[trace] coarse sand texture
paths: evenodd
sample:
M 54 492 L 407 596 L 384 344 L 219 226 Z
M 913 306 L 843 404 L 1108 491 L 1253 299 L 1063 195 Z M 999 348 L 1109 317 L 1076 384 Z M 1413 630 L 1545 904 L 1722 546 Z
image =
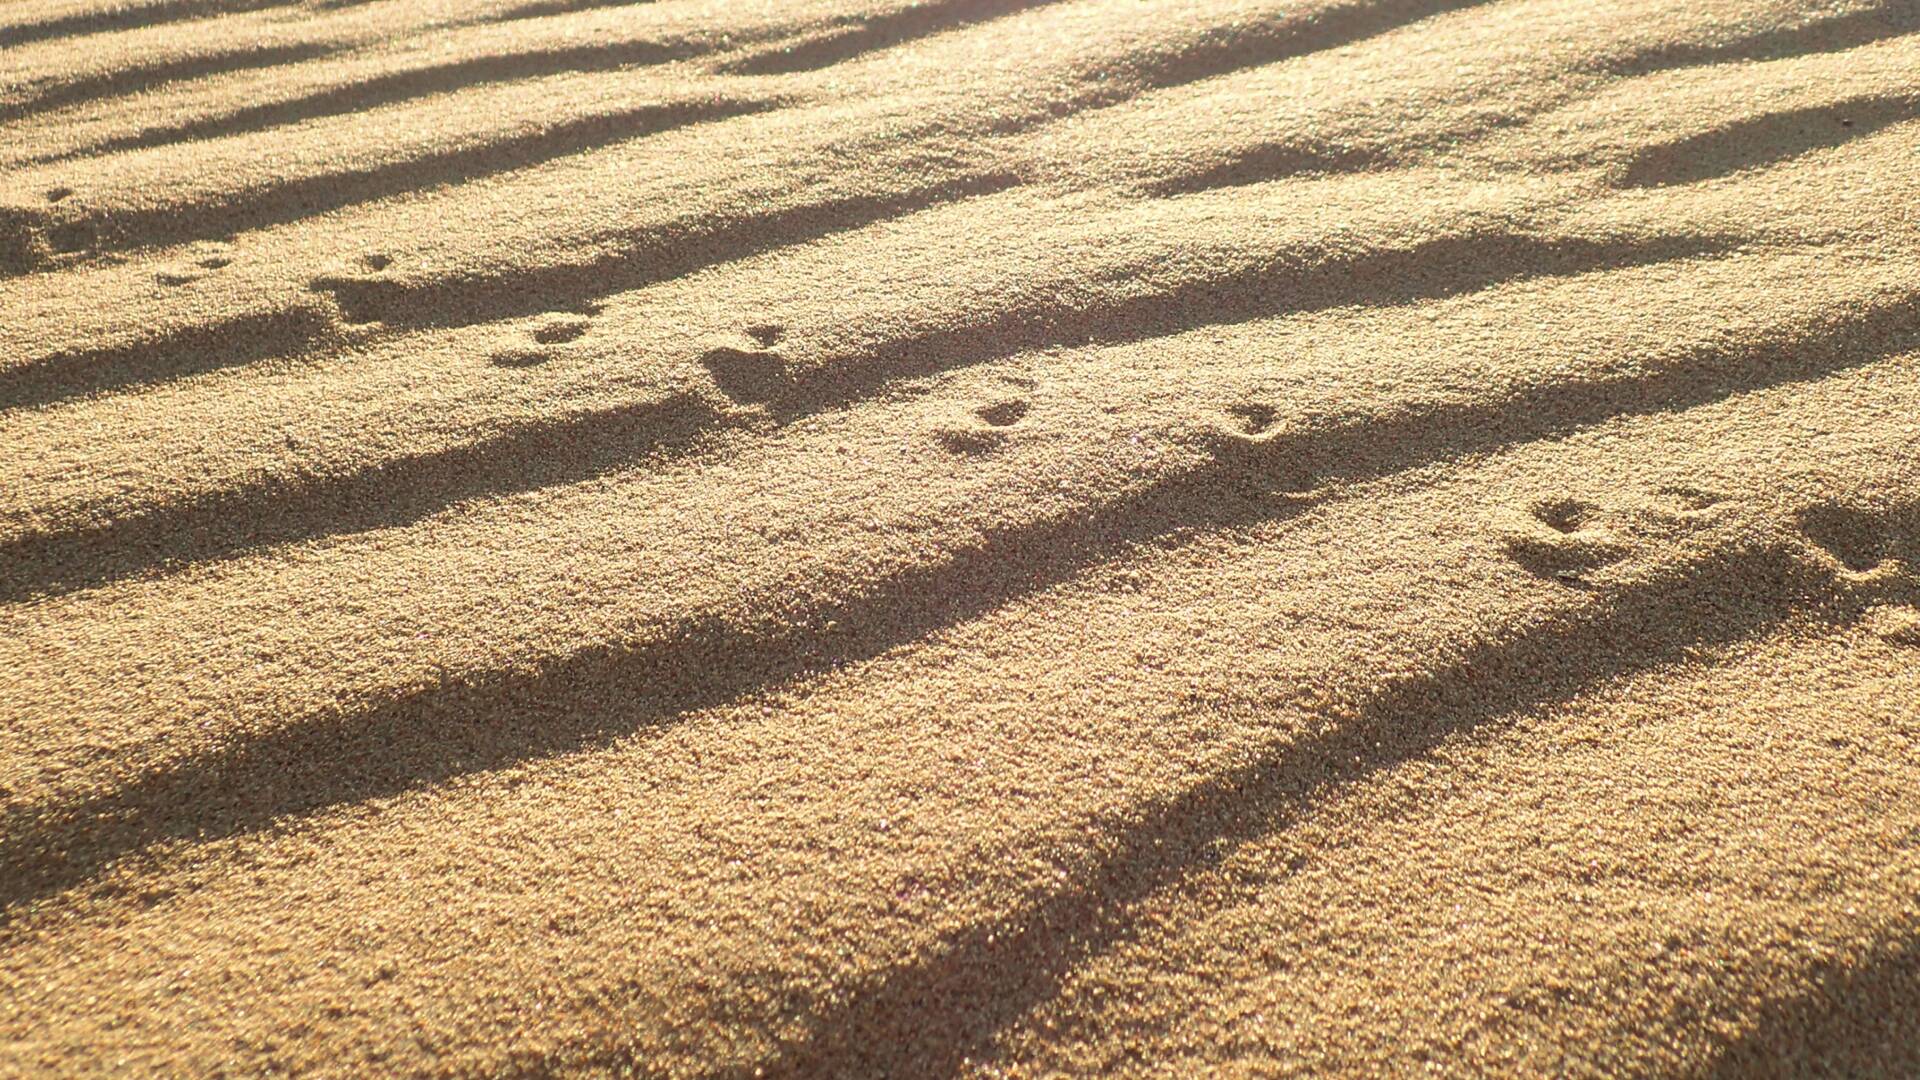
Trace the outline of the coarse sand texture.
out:
M 0 6 L 0 1077 L 1920 1077 L 1920 0 L 11 0 Z

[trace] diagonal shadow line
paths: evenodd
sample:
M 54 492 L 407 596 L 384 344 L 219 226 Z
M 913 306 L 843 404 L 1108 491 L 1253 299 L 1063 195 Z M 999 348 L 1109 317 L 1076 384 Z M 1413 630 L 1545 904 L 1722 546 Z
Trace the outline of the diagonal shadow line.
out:
M 568 73 L 600 72 L 667 63 L 708 52 L 708 47 L 682 42 L 627 41 L 530 50 L 525 52 L 485 56 L 368 77 L 287 100 L 272 101 L 170 125 L 151 127 L 41 159 L 42 163 L 244 134 L 321 118 L 359 112 L 417 98 L 458 91 L 477 86 Z
M 1698 182 L 1785 160 L 1819 149 L 1836 147 L 1899 123 L 1920 118 L 1920 95 L 1859 97 L 1831 105 L 1780 111 L 1740 121 L 1641 151 L 1628 163 L 1620 182 L 1628 187 L 1649 187 Z
M 333 296 L 349 322 L 380 322 L 393 327 L 464 326 L 556 310 L 573 309 L 589 301 L 683 276 L 701 269 L 911 214 L 934 206 L 1009 189 L 1021 183 L 1012 173 L 971 175 L 891 193 L 826 199 L 740 217 L 706 217 L 632 231 L 620 248 L 584 262 L 515 267 L 492 274 L 448 276 L 414 280 L 328 276 L 314 281 L 314 287 Z
M 1885 9 L 1851 13 L 1794 29 L 1755 32 L 1721 44 L 1682 47 L 1660 46 L 1641 49 L 1605 64 L 1607 74 L 1625 76 L 1736 59 L 1768 59 L 1851 47 L 1920 28 L 1920 9 L 1906 17 Z M 1256 183 L 1292 176 L 1360 172 L 1394 163 L 1387 151 L 1377 148 L 1328 146 L 1304 137 L 1255 144 L 1240 150 L 1224 162 L 1162 179 L 1145 188 L 1151 194 L 1164 197 Z M 1454 141 L 1475 141 L 1484 129 L 1463 128 L 1445 133 Z
M 1686 237 L 1630 245 L 1495 235 L 1432 241 L 1409 251 L 1384 252 L 1302 268 L 1267 262 L 1218 279 L 1186 283 L 1163 293 L 1080 309 L 1057 306 L 1012 312 L 989 323 L 919 335 L 812 369 L 795 379 L 747 354 L 745 370 L 727 366 L 743 354 L 726 348 L 707 354 L 718 384 L 739 400 L 772 400 L 774 415 L 786 420 L 857 402 L 904 378 L 949 370 L 1053 344 L 1140 340 L 1203 325 L 1339 304 L 1385 304 L 1479 289 L 1511 277 L 1574 273 L 1696 254 L 1712 242 Z M 158 573 L 272 544 L 405 524 L 470 497 L 504 494 L 590 478 L 662 447 L 661 441 L 635 438 L 633 417 L 615 408 L 524 428 L 456 450 L 396 459 L 362 473 L 294 481 L 266 481 L 65 530 L 32 533 L 0 546 L 14 572 L 0 577 L 0 603 Z M 682 421 L 669 443 L 679 445 L 720 422 L 719 415 L 689 399 L 673 405 Z M 22 369 L 29 388 L 74 390 L 55 381 L 68 366 Z M 70 369 L 105 380 L 141 361 L 97 363 Z M 184 352 L 203 365 L 245 362 L 239 354 L 210 349 Z M 547 444 L 570 447 L 562 469 L 538 456 Z M 761 229 L 758 242 L 784 239 L 776 229 Z M 0 402 L 15 388 L 0 376 Z M 647 272 L 679 271 L 654 260 Z M 133 369 L 153 375 L 152 363 Z
M 0 48 L 59 38 L 67 38 L 120 30 L 152 27 L 216 15 L 238 14 L 299 4 L 300 0 L 164 0 L 156 3 L 126 5 L 100 10 L 80 12 L 30 23 L 0 27 Z
M 728 73 L 754 75 L 788 74 L 825 68 L 875 52 L 965 26 L 976 25 L 1055 3 L 1061 0 L 936 0 L 930 3 L 919 3 L 878 15 L 849 17 L 847 24 L 731 62 L 721 68 Z
M 1619 241 L 1540 237 L 1502 232 L 1469 234 L 1424 241 L 1413 246 L 1307 262 L 1291 251 L 1210 278 L 1189 278 L 1161 291 L 1073 307 L 1057 302 L 1007 311 L 984 323 L 936 330 L 886 342 L 870 350 L 797 371 L 755 365 L 731 366 L 737 354 L 719 349 L 705 358 L 718 385 L 737 400 L 767 403 L 774 414 L 788 419 L 846 405 L 896 381 L 933 375 L 1034 350 L 1063 346 L 1128 344 L 1207 326 L 1223 326 L 1280 315 L 1350 307 L 1379 307 L 1467 294 L 1509 281 L 1624 268 L 1721 253 L 1737 245 L 1735 240 L 1710 236 L 1679 235 Z
M 1231 33 L 1212 36 L 1169 54 L 1147 53 L 1134 71 L 1148 88 L 1164 89 L 1330 50 L 1375 37 L 1444 13 L 1485 5 L 1490 0 L 1394 0 L 1390 2 L 1354 3 L 1323 10 L 1306 19 L 1287 18 L 1271 19 Z
M 1709 44 L 1684 43 L 1650 48 L 1607 66 L 1612 73 L 1640 75 L 1682 68 L 1741 61 L 1766 61 L 1846 50 L 1920 31 L 1920 9 L 1906 0 L 1886 0 L 1878 5 L 1816 20 L 1803 25 L 1752 32 L 1729 42 Z
M 916 1076 L 950 1075 L 990 1054 L 994 1035 L 1058 992 L 1070 972 L 1124 939 L 1138 903 L 1215 864 L 1234 849 L 1283 829 L 1320 800 L 1524 708 L 1567 699 L 1597 684 L 1755 637 L 1806 608 L 1832 620 L 1856 615 L 1849 601 L 1836 596 L 1832 575 L 1784 544 L 1729 547 L 1644 582 L 1595 594 L 1591 601 L 1522 628 L 1478 642 L 1431 673 L 1406 678 L 1348 709 L 1335 708 L 1327 726 L 1270 747 L 1168 800 L 1131 811 L 1087 832 L 1107 838 L 1074 873 L 1075 883 L 956 933 L 931 950 L 860 987 L 838 987 L 808 1020 L 809 1033 L 754 1067 L 752 1075 L 883 1075 L 910 1066 Z
M 1151 91 L 1172 88 L 1244 70 L 1275 64 L 1357 43 L 1445 13 L 1486 4 L 1491 0 L 1381 0 L 1343 4 L 1302 17 L 1294 14 L 1263 20 L 1250 26 L 1218 27 L 1199 39 L 1168 48 L 1139 50 L 1125 59 L 1101 66 L 1096 79 L 1086 88 L 1031 115 L 1008 117 L 992 126 L 996 134 L 1010 134 L 1045 124 L 1075 113 L 1111 107 Z
M 1423 0 L 1410 4 L 1356 4 L 1327 11 L 1310 20 L 1282 19 L 1218 34 L 1170 51 L 1144 50 L 1117 67 L 1134 73 L 1054 103 L 1034 115 L 1006 118 L 992 126 L 998 135 L 1022 131 L 1075 113 L 1118 105 L 1151 90 L 1168 88 L 1349 45 L 1437 15 L 1482 4 L 1489 0 Z M 1920 17 L 1884 8 L 1822 20 L 1806 27 L 1751 33 L 1725 43 L 1681 49 L 1647 48 L 1611 63 L 1611 74 L 1624 75 L 1744 58 L 1764 59 L 1846 48 L 1920 29 Z M 1377 163 L 1378 153 L 1331 149 L 1283 141 L 1253 147 L 1234 160 L 1195 176 L 1174 176 L 1152 189 L 1154 194 L 1172 195 L 1305 173 L 1357 171 Z
M 502 12 L 474 20 L 467 25 L 498 23 L 525 20 L 601 9 L 639 6 L 651 3 L 655 0 L 532 0 L 530 2 L 517 5 Z
M 337 51 L 337 46 L 317 42 L 272 46 L 246 46 L 126 67 L 102 73 L 63 80 L 22 100 L 0 103 L 0 122 L 10 122 L 63 107 L 140 92 L 170 82 L 288 64 L 321 57 Z
M 227 237 L 239 232 L 311 218 L 341 208 L 426 189 L 454 185 L 540 164 L 561 157 L 698 124 L 766 111 L 780 106 L 778 101 L 720 100 L 650 105 L 569 120 L 528 133 L 491 139 L 482 143 L 426 153 L 380 165 L 305 176 L 199 202 L 140 208 L 106 208 L 72 217 L 47 215 L 46 233 L 61 250 L 110 251 Z
M 1666 69 L 1745 58 L 1764 59 L 1845 48 L 1920 29 L 1920 13 L 1909 16 L 1885 10 L 1857 12 L 1793 29 L 1751 32 L 1728 42 L 1682 48 L 1653 45 L 1607 61 L 1601 69 L 1614 76 L 1638 75 Z M 1393 154 L 1383 147 L 1330 147 L 1303 136 L 1282 138 L 1245 147 L 1225 162 L 1158 180 L 1144 190 L 1161 197 L 1261 182 L 1289 176 L 1356 172 L 1393 164 Z M 1068 106 L 1068 111 L 1116 104 L 1147 87 L 1104 91 Z M 1491 130 L 1481 124 L 1430 135 L 1436 140 L 1473 141 Z
M 601 745 L 695 710 L 736 700 L 884 653 L 1067 580 L 1142 544 L 1287 518 L 1311 502 L 1285 493 L 1323 482 L 1359 481 L 1568 433 L 1619 417 L 1685 410 L 1759 388 L 1818 378 L 1920 345 L 1920 301 L 1905 295 L 1830 324 L 1756 343 L 1702 347 L 1647 374 L 1530 387 L 1497 401 L 1438 404 L 1388 417 L 1251 440 L 1223 437 L 1209 462 L 1090 507 L 1042 522 L 987 530 L 935 563 L 913 566 L 882 579 L 851 581 L 847 590 L 807 609 L 772 597 L 763 623 L 743 624 L 710 616 L 688 618 L 642 644 L 591 647 L 532 671 L 498 670 L 353 710 L 319 714 L 143 774 L 111 791 L 12 811 L 0 823 L 0 907 L 11 909 L 83 883 L 120 858 L 171 840 L 206 840 L 252 832 L 289 818 L 435 784 L 455 776 Z
M 1637 76 L 1664 70 L 1744 59 L 1763 60 L 1845 49 L 1920 30 L 1920 7 L 1907 14 L 1884 7 L 1829 18 L 1801 27 L 1753 32 L 1730 41 L 1709 45 L 1647 47 L 1607 62 L 1602 69 L 1613 76 Z M 1261 143 L 1241 149 L 1226 161 L 1193 172 L 1173 175 L 1147 186 L 1148 193 L 1164 197 L 1267 181 L 1291 176 L 1358 172 L 1393 164 L 1393 158 L 1382 148 L 1328 146 L 1302 138 Z M 1445 133 L 1453 141 L 1475 141 L 1485 129 L 1463 128 Z
M 56 354 L 0 371 L 0 411 L 39 407 L 106 392 L 183 379 L 208 372 L 301 353 L 335 334 L 333 317 L 317 304 L 250 312 L 204 324 L 186 326 L 124 344 Z
M 1894 934 L 1847 963 L 1828 962 L 1812 975 L 1813 983 L 1804 993 L 1767 1003 L 1743 1036 L 1725 1045 L 1700 1075 L 1711 1080 L 1748 1080 L 1752 1078 L 1824 1076 L 1920 1076 L 1920 934 L 1911 926 L 1904 935 Z
M 587 411 L 524 426 L 474 443 L 396 458 L 347 474 L 276 478 L 212 492 L 186 502 L 67 531 L 35 533 L 1 544 L 0 602 L 10 602 L 148 575 L 257 548 L 406 524 L 462 502 L 580 481 L 618 469 L 687 450 L 701 434 L 718 431 L 728 424 L 704 398 L 679 393 L 660 400 Z
M 1360 173 L 1394 166 L 1392 160 L 1381 150 L 1327 146 L 1303 140 L 1265 142 L 1235 150 L 1226 160 L 1191 172 L 1177 174 L 1154 182 L 1145 189 L 1150 195 L 1168 197 L 1229 187 L 1244 186 L 1292 176 Z

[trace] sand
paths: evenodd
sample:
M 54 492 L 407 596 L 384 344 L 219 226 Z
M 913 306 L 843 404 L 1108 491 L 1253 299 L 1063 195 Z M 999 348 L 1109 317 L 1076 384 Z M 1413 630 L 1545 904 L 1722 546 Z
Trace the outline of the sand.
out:
M 1920 1072 L 1920 8 L 1910 0 L 657 0 L 13 0 L 0 14 L 0 1076 L 1913 1075 Z

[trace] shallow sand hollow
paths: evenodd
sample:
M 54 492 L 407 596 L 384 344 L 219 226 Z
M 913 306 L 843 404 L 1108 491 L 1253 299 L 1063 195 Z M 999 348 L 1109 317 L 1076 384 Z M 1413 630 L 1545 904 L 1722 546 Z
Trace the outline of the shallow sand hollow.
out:
M 0 1075 L 1914 1075 L 1920 1063 L 1920 10 L 1912 0 L 657 0 L 15 0 L 0 11 Z

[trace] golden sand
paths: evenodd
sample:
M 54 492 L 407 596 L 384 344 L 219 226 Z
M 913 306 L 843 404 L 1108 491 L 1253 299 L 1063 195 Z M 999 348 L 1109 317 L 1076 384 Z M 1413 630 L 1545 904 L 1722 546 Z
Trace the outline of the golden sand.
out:
M 1920 1052 L 1920 3 L 1898 0 L 12 0 L 0 14 L 0 1075 L 1915 1075 Z

